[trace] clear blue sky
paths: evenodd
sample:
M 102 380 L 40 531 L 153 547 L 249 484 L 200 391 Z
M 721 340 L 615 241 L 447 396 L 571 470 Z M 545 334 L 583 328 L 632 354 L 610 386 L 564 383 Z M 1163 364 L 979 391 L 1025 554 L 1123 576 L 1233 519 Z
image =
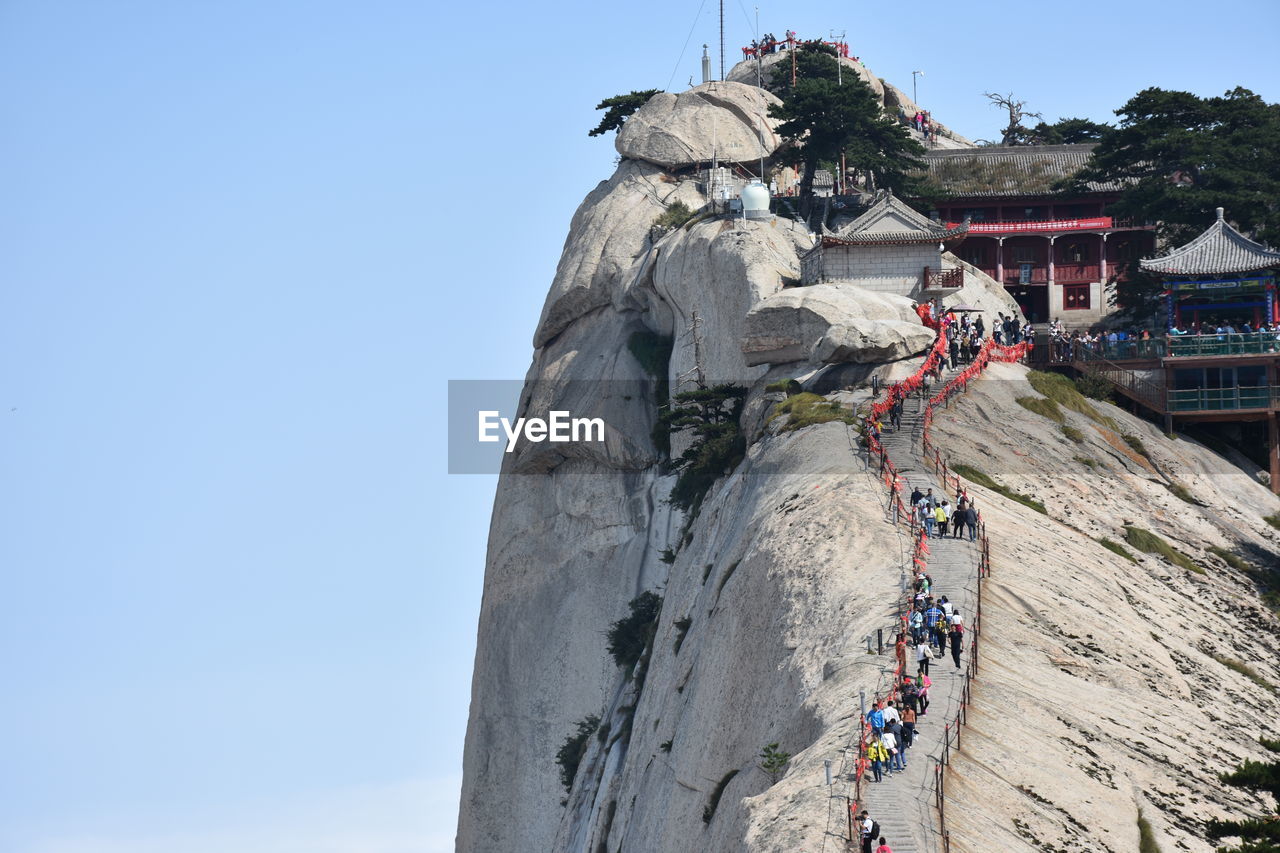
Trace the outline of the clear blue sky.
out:
M 3 588 L 0 651 L 6 698 L 0 705 L 0 852 L 17 853 L 430 853 L 451 848 L 493 477 L 447 475 L 443 434 L 446 379 L 523 377 L 532 333 L 575 205 L 612 167 L 612 139 L 588 139 L 598 99 L 634 88 L 681 88 L 696 71 L 701 42 L 714 41 L 716 4 L 490 4 L 394 2 L 8 0 L 0 5 L 0 565 Z M 1213 95 L 1238 84 L 1280 100 L 1269 39 L 1280 19 L 1275 3 L 1194 4 L 1129 2 L 1046 6 L 1036 3 L 813 4 L 760 8 L 762 29 L 816 35 L 842 30 L 871 69 L 906 89 L 921 68 L 920 101 L 963 134 L 991 137 L 1001 122 L 980 91 L 1011 90 L 1051 118 L 1074 115 L 1100 119 L 1149 84 Z M 750 39 L 751 4 L 727 5 L 730 55 Z

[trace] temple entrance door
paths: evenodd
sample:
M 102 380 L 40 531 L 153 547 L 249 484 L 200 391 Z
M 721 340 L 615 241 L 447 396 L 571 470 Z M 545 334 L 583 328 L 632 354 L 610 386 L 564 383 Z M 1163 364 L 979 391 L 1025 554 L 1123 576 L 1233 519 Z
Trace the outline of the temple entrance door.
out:
M 1016 285 L 1008 288 L 1009 293 L 1014 299 L 1028 322 L 1038 325 L 1049 322 L 1049 299 L 1048 288 L 1043 286 L 1026 285 L 1020 286 Z

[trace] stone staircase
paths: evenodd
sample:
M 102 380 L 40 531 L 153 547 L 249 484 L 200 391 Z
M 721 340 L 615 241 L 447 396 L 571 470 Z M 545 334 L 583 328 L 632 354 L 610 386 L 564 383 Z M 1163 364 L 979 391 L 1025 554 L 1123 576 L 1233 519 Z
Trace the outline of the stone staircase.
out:
M 929 712 L 918 720 L 916 742 L 906 755 L 907 769 L 886 777 L 877 785 L 870 771 L 864 779 L 862 807 L 881 825 L 881 833 L 895 853 L 942 853 L 943 848 L 934 796 L 934 774 L 942 753 L 946 722 L 954 719 L 960 702 L 968 651 L 966 647 L 958 672 L 949 654 L 932 662 Z M 946 595 L 963 616 L 967 629 L 971 626 L 978 582 L 979 543 L 969 543 L 967 535 L 953 540 L 950 530 L 947 537 L 930 539 L 927 570 L 934 582 L 935 595 Z M 938 497 L 945 494 L 940 482 L 920 456 L 923 404 L 918 398 L 906 401 L 900 430 L 885 429 L 881 440 L 888 454 L 901 471 L 905 499 L 916 486 L 923 492 L 930 487 Z M 958 371 L 943 371 L 942 384 Z M 912 675 L 915 671 L 914 655 L 908 655 Z M 954 506 L 956 495 L 946 495 Z M 934 418 L 946 417 L 940 410 Z M 934 390 L 942 386 L 935 381 Z

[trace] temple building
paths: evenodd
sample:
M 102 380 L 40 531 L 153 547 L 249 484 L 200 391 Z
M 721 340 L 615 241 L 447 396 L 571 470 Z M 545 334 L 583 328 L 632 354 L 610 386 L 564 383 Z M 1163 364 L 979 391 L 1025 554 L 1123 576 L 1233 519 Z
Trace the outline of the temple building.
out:
M 1164 277 L 1166 285 L 1165 295 L 1168 325 L 1198 330 L 1203 325 L 1207 331 L 1222 324 L 1237 326 L 1246 322 L 1253 327 L 1280 322 L 1280 310 L 1275 297 L 1275 270 L 1280 267 L 1280 254 L 1245 237 L 1224 220 L 1224 208 L 1216 208 L 1217 220 L 1197 238 L 1165 255 L 1139 261 L 1143 270 Z
M 920 298 L 933 294 L 926 292 L 948 286 L 960 286 L 961 269 L 942 271 L 942 244 L 963 240 L 968 230 L 968 223 L 944 225 L 929 219 L 889 192 L 883 192 L 863 214 L 836 232 L 824 227 L 818 244 L 801 258 L 802 283 L 849 282 L 873 290 Z
M 957 255 L 1004 285 L 1033 324 L 1059 319 L 1068 326 L 1087 326 L 1107 315 L 1114 280 L 1124 275 L 1126 265 L 1154 251 L 1154 225 L 1120 220 L 1104 215 L 1105 208 L 1119 197 L 1123 184 L 1089 183 L 1081 193 L 1067 193 L 1056 188 L 1060 181 L 1071 178 L 1084 167 L 1094 149 L 1092 144 L 995 147 L 927 151 L 925 175 L 935 195 L 922 200 L 932 205 L 937 218 L 949 228 L 969 219 L 968 236 Z

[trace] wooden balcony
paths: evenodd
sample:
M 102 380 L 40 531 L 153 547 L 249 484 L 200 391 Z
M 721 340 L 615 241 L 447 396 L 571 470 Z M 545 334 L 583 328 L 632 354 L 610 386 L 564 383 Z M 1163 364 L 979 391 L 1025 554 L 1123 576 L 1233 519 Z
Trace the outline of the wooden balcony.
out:
M 926 265 L 923 272 L 923 285 L 925 289 L 959 288 L 964 286 L 964 269 L 959 267 L 943 270 L 933 270 Z
M 1101 280 L 1102 270 L 1098 263 L 1055 263 L 1055 274 L 1054 278 L 1056 283 L 1089 283 Z

